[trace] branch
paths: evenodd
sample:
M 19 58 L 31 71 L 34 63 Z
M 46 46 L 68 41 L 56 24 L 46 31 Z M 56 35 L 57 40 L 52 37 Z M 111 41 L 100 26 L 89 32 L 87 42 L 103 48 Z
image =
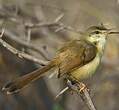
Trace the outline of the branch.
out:
M 96 109 L 93 103 L 91 98 L 87 89 L 84 89 L 83 93 L 80 93 L 80 95 L 82 99 L 87 105 L 89 109 L 90 110 L 96 110 Z
M 19 39 L 21 38 L 15 35 L 15 34 L 10 31 L 6 29 L 5 34 L 7 37 L 13 41 L 14 41 L 19 44 L 24 46 L 25 47 L 33 50 L 40 53 L 40 54 L 45 60 L 49 60 L 48 56 L 47 55 L 43 49 L 42 47 L 37 47 L 36 45 L 29 43 L 31 36 L 31 29 L 34 28 L 38 28 L 46 26 L 45 27 L 55 26 L 59 27 L 54 31 L 57 32 L 64 29 L 75 32 L 79 34 L 80 33 L 81 35 L 81 32 L 77 31 L 79 30 L 74 29 L 70 26 L 67 26 L 60 22 L 59 21 L 63 18 L 64 14 L 62 14 L 58 16 L 53 22 L 37 23 L 38 24 L 26 23 L 24 24 L 27 30 L 28 37 L 27 41 L 29 42 L 27 42 L 22 39 Z
M 70 89 L 79 94 L 82 99 L 85 103 L 89 109 L 90 110 L 96 110 L 95 106 L 94 105 L 90 96 L 89 91 L 86 87 L 86 85 L 81 82 L 76 82 L 78 83 L 72 84 L 72 83 L 69 79 L 67 82 L 67 87 L 65 87 L 62 91 L 61 90 L 59 94 L 58 92 L 58 94 L 55 98 L 55 100 L 64 93 L 68 90 Z
M 78 85 L 75 85 L 74 89 L 73 90 L 77 92 L 79 95 L 80 93 L 80 96 L 85 103 L 89 109 L 90 110 L 96 110 L 96 109 L 90 96 L 89 91 L 83 83 L 78 83 Z M 85 87 L 85 88 L 84 89 L 84 87 Z M 82 88 L 83 88 L 83 89 L 82 90 Z
M 89 91 L 84 83 L 78 81 L 77 83 L 73 84 L 72 83 L 69 79 L 67 82 L 68 88 L 79 94 L 82 99 L 85 103 L 89 109 L 90 110 L 96 110 L 96 109 L 91 99 L 90 95 L 88 91 Z M 65 89 L 65 91 L 63 91 L 63 93 L 68 90 L 69 89 Z M 60 95 L 61 95 L 61 94 L 60 93 Z
M 48 27 L 52 27 L 57 26 L 58 28 L 54 31 L 57 32 L 64 29 L 65 30 L 72 31 L 79 34 L 82 34 L 82 32 L 73 28 L 74 27 L 68 26 L 67 26 L 61 22 L 59 21 L 63 18 L 64 14 L 62 14 L 60 15 L 52 22 L 38 23 L 37 24 L 27 23 L 24 24 L 26 28 L 31 28 L 29 29 L 35 28 Z
M 34 44 L 28 43 L 22 39 L 21 39 L 14 34 L 8 30 L 6 29 L 4 34 L 10 39 L 13 41 L 14 41 L 21 45 L 25 46 L 25 47 L 33 50 L 40 53 L 41 56 L 47 60 L 49 60 L 46 55 L 44 51 L 41 47 L 36 47 Z
M 3 40 L 2 41 L 2 37 L 4 33 L 4 29 L 3 29 L 1 34 L 0 37 L 0 42 L 2 45 L 3 46 L 11 52 L 21 58 L 24 58 L 39 64 L 42 65 L 47 65 L 48 61 L 44 61 L 34 57 L 35 56 L 32 56 L 28 54 L 22 52 L 16 49 L 9 44 Z

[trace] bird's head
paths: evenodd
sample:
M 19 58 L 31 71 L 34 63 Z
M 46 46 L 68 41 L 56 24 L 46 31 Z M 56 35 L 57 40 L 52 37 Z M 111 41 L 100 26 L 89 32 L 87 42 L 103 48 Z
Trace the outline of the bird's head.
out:
M 86 39 L 90 41 L 91 42 L 96 44 L 97 43 L 104 43 L 105 45 L 106 40 L 110 34 L 119 34 L 119 32 L 115 32 L 111 29 L 106 29 L 108 28 L 104 27 L 104 25 L 99 25 L 101 26 L 92 26 L 88 28 L 85 32 L 86 36 Z

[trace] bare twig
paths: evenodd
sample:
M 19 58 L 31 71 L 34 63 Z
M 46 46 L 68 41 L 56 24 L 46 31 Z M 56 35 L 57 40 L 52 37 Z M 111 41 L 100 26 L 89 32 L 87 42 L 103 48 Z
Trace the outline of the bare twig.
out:
M 59 21 L 61 20 L 64 15 L 65 14 L 62 14 L 57 17 L 56 18 L 53 22 L 47 22 L 43 23 L 43 22 L 35 24 L 30 23 L 26 23 L 24 24 L 26 28 L 39 28 L 43 27 L 56 26 Z
M 59 22 L 56 24 L 60 27 L 54 32 L 57 32 L 64 29 L 65 30 L 71 31 L 77 33 L 78 34 L 82 34 L 82 32 L 78 30 L 77 30 L 70 26 L 66 26 L 66 25 L 60 22 Z
M 27 39 L 28 45 L 30 43 L 31 39 L 31 29 L 27 29 L 27 37 L 26 35 Z
M 5 29 L 2 29 L 2 31 L 0 35 L 0 37 L 1 39 L 5 31 Z
M 26 28 L 27 28 L 28 40 L 29 42 L 31 37 L 30 34 L 31 36 L 31 29 L 33 28 L 42 27 L 47 26 L 45 27 L 54 26 L 58 26 L 59 27 L 56 31 L 56 32 L 61 30 L 64 29 L 76 32 L 79 34 L 80 32 L 76 30 L 69 26 L 65 26 L 63 23 L 59 22 L 62 18 L 64 15 L 62 14 L 58 16 L 53 22 L 43 23 L 34 24 L 30 23 L 31 24 L 25 24 Z M 8 30 L 6 30 L 5 33 L 7 36 L 8 37 L 12 40 L 16 42 L 21 45 L 25 46 L 25 47 L 36 51 L 39 52 L 42 57 L 46 59 L 44 60 L 49 60 L 48 56 L 45 55 L 47 55 L 43 49 L 42 47 L 38 47 L 31 43 L 25 43 L 27 42 L 22 39 L 19 39 L 21 38 L 15 35 L 15 34 Z
M 68 85 L 67 88 L 66 86 L 63 90 L 59 91 L 61 92 L 57 94 L 55 98 L 55 100 L 59 97 L 69 89 Z
M 3 40 L 2 41 L 2 37 L 4 33 L 4 29 L 3 29 L 1 34 L 0 37 L 0 43 L 7 49 L 14 54 L 21 58 L 24 58 L 39 64 L 42 65 L 47 65 L 48 61 L 44 61 L 37 58 L 35 58 L 35 57 L 20 51 L 16 49 L 9 44 Z
M 74 27 L 68 26 L 67 26 L 61 22 L 59 21 L 63 18 L 64 14 L 59 15 L 53 22 L 51 22 L 39 23 L 35 24 L 29 23 L 25 23 L 25 27 L 28 28 L 37 28 L 46 27 L 50 27 L 57 26 L 58 28 L 54 31 L 57 32 L 64 29 L 65 30 L 72 31 L 79 34 L 82 34 L 82 32 L 73 28 Z
M 6 29 L 4 34 L 10 39 L 16 42 L 21 45 L 22 45 L 27 48 L 31 49 L 37 52 L 39 52 L 42 57 L 46 59 L 44 60 L 49 60 L 46 55 L 42 47 L 38 47 L 33 44 L 29 43 L 30 44 L 26 43 L 23 39 L 21 39 L 14 34 L 10 31 Z
M 67 26 L 61 22 L 60 21 L 64 16 L 64 14 L 61 14 L 57 17 L 56 18 L 53 22 L 47 22 L 43 23 L 43 22 L 35 24 L 31 23 L 24 23 L 25 27 L 28 28 L 36 28 L 47 27 L 58 26 L 58 30 L 57 28 L 55 32 L 57 32 L 64 29 L 65 30 L 72 31 L 79 34 L 82 34 L 82 32 L 81 32 L 78 30 L 77 30 L 70 26 Z M 14 16 L 10 15 L 7 13 L 9 15 L 6 15 L 8 20 L 10 20 L 14 22 L 22 23 L 24 21 L 21 19 L 19 19 L 19 16 Z M 5 16 L 2 17 L 5 18 Z
M 64 14 L 60 14 L 55 20 L 56 23 L 60 21 L 64 16 Z

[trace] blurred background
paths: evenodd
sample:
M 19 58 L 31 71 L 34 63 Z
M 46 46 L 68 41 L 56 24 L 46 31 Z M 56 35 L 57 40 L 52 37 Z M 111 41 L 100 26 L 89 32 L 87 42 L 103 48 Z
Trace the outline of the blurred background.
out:
M 42 23 L 53 22 L 59 15 L 64 14 L 63 18 L 60 20 L 64 25 L 73 27 L 75 31 L 76 30 L 84 31 L 90 26 L 94 25 L 98 25 L 102 23 L 108 28 L 113 28 L 119 30 L 119 0 L 0 0 L 0 26 L 1 28 L 4 21 L 5 33 L 3 39 L 8 43 L 17 49 L 24 52 L 34 56 L 45 61 L 50 60 L 54 57 L 58 49 L 63 43 L 72 39 L 76 39 L 80 38 L 80 34 L 73 31 L 63 29 L 56 32 L 56 27 L 33 27 L 29 32 L 27 25 Z M 64 87 L 62 79 L 57 79 L 56 75 L 52 78 L 48 78 L 48 74 L 45 78 L 40 79 L 21 91 L 20 93 L 13 95 L 7 95 L 0 90 L 0 106 L 0 110 L 88 110 L 85 104 L 77 94 L 66 93 L 57 100 L 55 102 L 54 98 Z M 86 81 L 86 84 L 91 91 L 91 97 L 97 109 L 98 110 L 119 110 L 119 48 L 119 35 L 114 35 L 109 37 L 102 63 L 97 72 L 94 76 Z M 20 76 L 28 73 L 42 66 L 31 61 L 24 59 L 19 58 L 15 55 L 10 52 L 0 44 L 0 89 L 1 89 L 4 84 L 9 81 Z

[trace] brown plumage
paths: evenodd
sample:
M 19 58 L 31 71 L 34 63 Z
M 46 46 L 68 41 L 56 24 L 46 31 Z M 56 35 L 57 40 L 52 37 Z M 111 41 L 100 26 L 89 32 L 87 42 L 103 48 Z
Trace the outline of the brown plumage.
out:
M 11 82 L 7 84 L 3 87 L 3 90 L 7 91 L 8 95 L 9 94 L 16 92 L 17 92 L 24 87 L 30 83 L 38 79 L 42 76 L 44 76 L 45 72 L 46 72 L 52 68 L 54 67 L 58 67 L 59 68 L 59 72 L 58 77 L 59 78 L 63 75 L 67 75 L 71 72 L 77 68 L 78 68 L 86 64 L 95 58 L 97 49 L 96 46 L 89 42 L 90 41 L 84 40 L 74 40 L 72 41 L 71 41 L 65 44 L 59 51 L 54 59 L 46 66 L 44 66 L 44 67 L 30 73 L 20 77 L 18 79 L 14 80 Z

